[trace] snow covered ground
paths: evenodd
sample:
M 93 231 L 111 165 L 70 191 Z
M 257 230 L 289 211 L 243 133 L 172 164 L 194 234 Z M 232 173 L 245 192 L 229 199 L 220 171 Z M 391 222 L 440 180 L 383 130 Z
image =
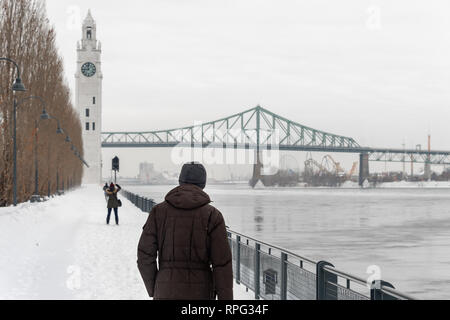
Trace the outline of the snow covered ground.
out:
M 147 295 L 136 265 L 137 244 L 147 216 L 123 198 L 123 206 L 120 210 L 120 227 L 106 224 L 106 203 L 100 186 L 85 186 L 64 196 L 54 198 L 47 202 L 36 204 L 26 203 L 16 207 L 0 208 L 0 299 L 134 299 L 148 299 Z M 237 300 L 253 299 L 252 291 L 246 292 L 244 287 L 235 286 L 235 296 Z

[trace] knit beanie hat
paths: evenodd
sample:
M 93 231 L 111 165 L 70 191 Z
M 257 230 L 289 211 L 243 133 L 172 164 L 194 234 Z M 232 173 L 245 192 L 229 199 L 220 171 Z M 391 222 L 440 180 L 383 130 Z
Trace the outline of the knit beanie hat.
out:
M 197 186 L 203 189 L 206 187 L 207 175 L 205 167 L 199 163 L 192 162 L 184 165 L 182 169 L 180 174 L 179 181 L 180 185 L 185 184 L 192 184 Z

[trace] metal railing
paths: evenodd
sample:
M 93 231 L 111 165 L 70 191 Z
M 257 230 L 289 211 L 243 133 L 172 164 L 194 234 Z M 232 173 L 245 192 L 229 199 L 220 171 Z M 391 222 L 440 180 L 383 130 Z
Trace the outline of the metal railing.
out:
M 125 197 L 127 199 L 131 202 L 142 211 L 148 213 L 149 213 L 156 204 L 153 200 L 153 199 L 146 198 L 130 192 L 126 190 L 122 190 L 121 192 Z
M 255 293 L 255 299 L 274 300 L 414 300 L 415 298 L 398 291 L 390 283 L 383 281 L 375 281 L 369 284 L 366 280 L 336 269 L 331 263 L 324 261 L 317 262 L 280 247 L 272 245 L 228 229 L 228 236 L 233 258 L 233 273 L 237 283 L 243 285 Z
M 255 293 L 255 299 L 272 300 L 414 300 L 414 298 L 397 290 L 389 283 L 381 280 L 368 284 L 366 280 L 337 269 L 330 263 L 325 261 L 315 261 L 297 254 L 291 251 L 256 239 L 234 231 L 227 229 L 229 243 L 232 251 L 233 274 L 237 284 L 241 284 Z M 149 213 L 155 204 L 153 200 L 122 190 L 124 196 L 144 212 Z

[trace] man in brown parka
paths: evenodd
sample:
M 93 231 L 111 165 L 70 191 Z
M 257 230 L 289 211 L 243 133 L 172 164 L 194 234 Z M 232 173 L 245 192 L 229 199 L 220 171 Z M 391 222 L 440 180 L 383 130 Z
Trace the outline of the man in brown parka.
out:
M 164 202 L 153 208 L 144 227 L 138 248 L 138 267 L 145 284 L 148 294 L 156 300 L 216 300 L 233 300 L 233 278 L 231 249 L 228 242 L 226 228 L 223 216 L 217 209 L 210 205 L 211 201 L 209 197 L 203 190 L 206 185 L 206 171 L 202 164 L 190 163 L 183 166 L 179 181 L 181 185 L 168 193 Z

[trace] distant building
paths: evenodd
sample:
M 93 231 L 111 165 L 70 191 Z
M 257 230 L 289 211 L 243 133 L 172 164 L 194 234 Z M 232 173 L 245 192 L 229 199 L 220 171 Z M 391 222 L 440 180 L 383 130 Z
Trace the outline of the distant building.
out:
M 145 162 L 146 163 L 141 163 L 139 166 L 139 170 L 138 179 L 141 183 L 146 184 L 148 184 L 152 182 L 159 174 L 155 171 L 154 164 Z

